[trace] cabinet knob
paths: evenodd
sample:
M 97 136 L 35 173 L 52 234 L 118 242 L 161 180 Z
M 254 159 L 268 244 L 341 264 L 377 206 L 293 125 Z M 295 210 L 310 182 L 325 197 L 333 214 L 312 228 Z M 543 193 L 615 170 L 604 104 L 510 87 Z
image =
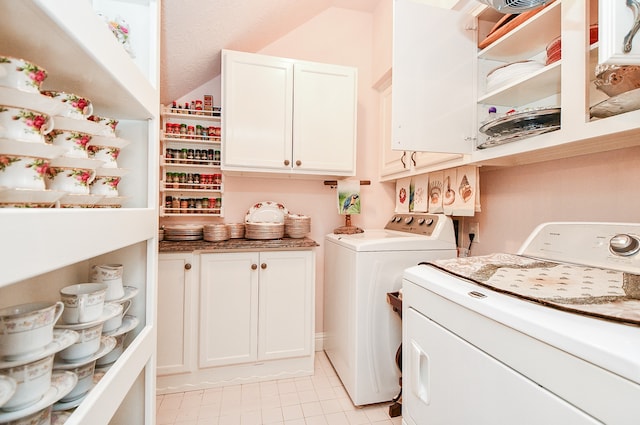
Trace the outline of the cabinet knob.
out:
M 185 271 L 186 270 L 190 270 L 192 266 L 190 263 L 186 263 L 184 266 Z
M 284 160 L 284 164 L 285 166 L 289 166 L 290 165 L 290 161 L 288 160 Z
M 302 162 L 299 160 L 296 161 L 296 166 L 301 166 Z
M 267 264 L 266 263 L 262 263 L 261 265 L 261 269 L 263 269 L 263 270 L 267 268 Z
M 256 270 L 257 268 L 257 264 L 252 264 L 251 267 L 252 270 Z

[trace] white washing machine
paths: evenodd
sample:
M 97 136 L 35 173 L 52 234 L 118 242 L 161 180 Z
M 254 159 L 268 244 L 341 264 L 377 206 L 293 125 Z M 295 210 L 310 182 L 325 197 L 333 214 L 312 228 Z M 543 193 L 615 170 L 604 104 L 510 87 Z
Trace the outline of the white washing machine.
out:
M 456 257 L 456 243 L 452 219 L 440 214 L 395 214 L 383 229 L 366 230 L 358 234 L 327 234 L 325 239 L 324 284 L 324 350 L 340 378 L 355 405 L 364 405 L 392 400 L 400 391 L 399 379 L 400 375 L 395 359 L 402 340 L 402 324 L 400 318 L 386 301 L 386 293 L 401 290 L 403 270 L 426 259 L 440 259 Z

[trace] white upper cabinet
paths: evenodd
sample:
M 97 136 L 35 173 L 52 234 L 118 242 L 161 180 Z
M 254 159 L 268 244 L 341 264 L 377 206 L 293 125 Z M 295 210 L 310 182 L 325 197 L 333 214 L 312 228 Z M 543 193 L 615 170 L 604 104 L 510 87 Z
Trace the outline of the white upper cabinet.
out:
M 598 62 L 598 43 L 590 43 L 590 26 L 598 22 L 598 1 L 556 0 L 482 49 L 477 48 L 477 40 L 484 40 L 490 30 L 503 16 L 491 8 L 469 1 L 462 1 L 452 10 L 428 6 L 413 0 L 394 0 L 393 119 L 393 145 L 396 149 L 467 154 L 465 162 L 483 165 L 516 165 L 622 148 L 638 144 L 640 111 L 628 106 L 618 107 L 620 103 L 594 88 L 595 68 Z M 513 110 L 526 113 L 544 108 L 561 108 L 560 125 L 557 130 L 525 138 L 512 139 L 504 143 L 478 149 L 487 139 L 479 130 L 487 118 L 489 107 L 495 107 L 499 117 Z M 541 63 L 540 69 L 515 77 L 487 89 L 487 75 L 498 67 L 529 60 Z M 556 37 L 561 37 L 561 59 L 548 64 L 546 48 Z M 468 109 L 466 99 L 472 99 L 472 109 Z M 600 34 L 607 33 L 607 28 L 600 28 Z
M 355 176 L 357 89 L 357 69 L 349 67 L 300 61 L 290 59 L 224 50 L 223 54 L 222 89 L 223 131 L 222 166 L 223 171 L 262 172 L 286 174 Z

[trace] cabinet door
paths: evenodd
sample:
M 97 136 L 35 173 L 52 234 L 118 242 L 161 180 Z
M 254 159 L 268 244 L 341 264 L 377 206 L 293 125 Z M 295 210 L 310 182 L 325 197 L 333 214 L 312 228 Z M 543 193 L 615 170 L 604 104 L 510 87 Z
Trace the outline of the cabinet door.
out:
M 259 253 L 241 253 L 201 254 L 200 259 L 200 310 L 199 367 L 207 367 L 256 361 L 257 349 L 258 275 Z
M 473 18 L 467 14 L 452 10 L 429 6 L 413 0 L 394 0 L 393 57 L 393 108 L 392 112 L 393 132 L 393 149 L 399 150 L 456 153 L 470 153 L 472 146 L 471 138 L 476 134 L 473 127 L 476 97 L 474 84 L 476 48 L 476 31 L 465 29 L 473 26 Z
M 191 254 L 160 254 L 158 264 L 158 304 L 157 359 L 157 375 L 164 375 L 187 372 L 191 369 L 190 353 L 192 352 L 195 339 L 195 328 L 192 324 L 196 306 L 192 302 L 193 289 L 192 282 L 193 271 Z
M 313 351 L 314 289 L 315 268 L 314 255 L 312 251 L 275 251 L 260 253 L 260 261 L 258 355 L 259 359 L 264 360 L 310 355 Z
M 222 106 L 224 112 L 223 129 L 223 169 L 239 169 L 256 168 L 276 170 L 290 170 L 292 134 L 293 76 L 293 64 L 285 59 L 241 52 L 223 51 Z
M 335 175 L 355 175 L 356 153 L 357 69 L 350 67 L 304 62 L 294 64 L 293 161 L 294 172 L 325 172 Z
M 409 165 L 407 161 L 408 152 L 404 151 L 392 150 L 392 87 L 389 80 L 388 86 L 379 93 L 379 121 L 381 142 L 381 163 L 380 176 L 383 177 L 403 172 L 409 170 Z

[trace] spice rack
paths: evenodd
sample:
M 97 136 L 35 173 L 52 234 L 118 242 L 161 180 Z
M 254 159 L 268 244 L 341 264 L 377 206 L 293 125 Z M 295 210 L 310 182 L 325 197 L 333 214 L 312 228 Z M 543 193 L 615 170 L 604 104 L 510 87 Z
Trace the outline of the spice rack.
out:
M 221 109 L 216 107 L 211 110 L 173 108 L 163 105 L 161 109 L 162 123 L 160 134 L 161 149 L 160 168 L 160 217 L 194 215 L 223 217 L 223 177 L 220 169 L 221 147 Z

